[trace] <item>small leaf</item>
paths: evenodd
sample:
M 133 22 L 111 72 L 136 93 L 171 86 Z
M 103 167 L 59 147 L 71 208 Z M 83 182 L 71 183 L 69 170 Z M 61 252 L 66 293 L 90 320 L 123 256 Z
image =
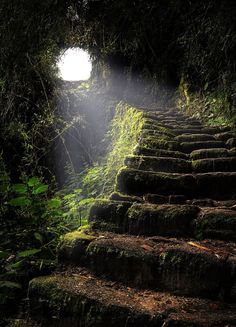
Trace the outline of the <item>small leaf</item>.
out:
M 94 201 L 94 198 L 86 198 L 88 199 L 84 199 L 79 202 L 79 205 L 82 205 L 80 206 L 88 204 Z
M 66 200 L 72 199 L 72 198 L 76 197 L 76 194 L 67 194 L 69 195 L 65 195 L 64 198 Z
M 48 208 L 52 209 L 57 208 L 59 208 L 61 205 L 61 200 L 56 198 L 52 198 L 54 199 L 51 199 L 47 202 Z
M 13 282 L 9 281 L 0 281 L 0 288 L 6 287 L 7 288 L 16 288 L 20 289 L 21 287 L 22 286 L 18 283 Z
M 25 197 L 21 196 L 23 197 L 18 197 L 11 199 L 8 203 L 12 206 L 20 207 L 23 206 L 27 206 L 31 204 L 31 200 L 26 197 Z
M 36 239 L 42 243 L 43 241 L 43 237 L 40 233 L 36 232 L 34 233 L 35 239 Z
M 76 189 L 73 191 L 77 194 L 80 194 L 82 191 L 82 189 Z
M 33 177 L 29 179 L 28 184 L 29 187 L 36 187 L 42 183 L 40 182 L 39 178 L 35 177 Z
M 24 184 L 13 184 L 12 187 L 12 191 L 13 191 L 20 194 L 26 194 L 27 192 L 27 186 Z
M 17 261 L 16 263 L 8 265 L 9 268 L 12 269 L 16 269 L 21 267 L 24 261 L 25 260 L 19 260 L 21 261 Z
M 37 187 L 37 188 L 32 191 L 32 194 L 36 195 L 39 194 L 45 193 L 48 189 L 48 185 L 44 184 L 41 184 L 41 185 Z
M 18 256 L 21 257 L 28 257 L 36 254 L 40 252 L 42 250 L 40 249 L 29 249 L 31 250 L 26 250 L 18 253 Z

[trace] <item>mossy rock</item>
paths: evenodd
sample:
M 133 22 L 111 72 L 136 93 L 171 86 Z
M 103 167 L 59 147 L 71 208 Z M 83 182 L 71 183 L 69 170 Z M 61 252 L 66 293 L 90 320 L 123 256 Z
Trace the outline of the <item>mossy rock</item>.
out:
M 235 138 L 231 138 L 227 140 L 226 144 L 229 149 L 234 148 L 236 147 L 236 138 L 234 137 Z
M 194 206 L 186 205 L 141 205 L 135 204 L 129 208 L 128 213 L 129 220 L 128 221 L 128 228 L 129 233 L 139 235 L 147 235 L 151 236 L 155 235 L 170 236 L 189 236 L 193 234 L 193 222 L 197 217 L 199 212 L 199 208 Z
M 178 174 L 160 173 L 144 171 L 133 169 L 123 168 L 125 169 L 120 170 L 117 176 L 117 185 L 116 187 L 119 192 L 135 195 L 143 195 L 148 193 L 164 195 L 180 195 L 178 194 L 191 196 L 196 193 L 196 182 L 194 177 L 190 174 Z
M 188 243 L 169 239 L 159 238 L 148 239 L 140 238 L 134 238 L 129 236 L 109 237 L 107 237 L 91 242 L 87 250 L 87 264 L 90 269 L 99 276 L 105 276 L 112 280 L 118 281 L 131 286 L 137 286 L 144 288 L 167 290 L 183 295 L 198 296 L 213 298 L 217 298 L 220 292 L 226 285 L 230 277 L 230 271 L 228 266 L 224 259 L 219 258 L 204 250 L 190 246 Z
M 197 236 L 203 238 L 212 238 L 226 240 L 236 241 L 236 211 L 227 209 L 223 209 L 213 208 L 212 209 L 208 208 L 203 210 L 199 220 L 197 220 L 196 231 Z
M 190 159 L 195 160 L 203 159 L 214 158 L 228 157 L 229 154 L 227 149 L 223 148 L 214 148 L 210 149 L 201 149 L 192 151 L 190 155 Z
M 206 172 L 232 172 L 236 171 L 236 158 L 232 157 L 233 158 L 220 158 L 208 159 L 204 159 L 196 160 L 192 162 L 192 166 L 193 172 L 197 173 Z
M 199 134 L 193 133 L 195 134 L 184 134 L 176 136 L 175 139 L 178 142 L 193 142 L 210 141 L 214 141 L 215 139 L 213 135 L 207 134 Z
M 29 287 L 30 309 L 31 315 L 35 320 L 39 322 L 41 327 L 76 327 L 80 326 L 93 327 L 118 327 L 122 326 L 133 327 L 141 327 L 146 326 L 154 327 L 159 325 L 162 315 L 157 313 L 154 318 L 144 310 L 138 304 L 132 307 L 131 302 L 127 297 L 129 293 L 121 289 L 119 292 L 108 286 L 103 285 L 100 281 L 90 276 L 79 275 L 67 276 L 60 275 L 49 277 L 42 277 L 32 280 Z M 134 295 L 130 292 L 130 296 L 134 299 Z
M 142 197 L 135 196 L 131 196 L 117 192 L 113 192 L 109 197 L 110 200 L 117 201 L 133 202 L 137 202 L 139 203 L 143 202 L 143 201 Z
M 134 155 L 152 156 L 157 157 L 163 157 L 176 158 L 183 159 L 187 159 L 190 157 L 186 154 L 178 151 L 174 151 L 162 149 L 151 149 L 139 146 L 137 146 L 134 151 Z
M 90 242 L 96 238 L 96 234 L 91 231 L 90 228 L 81 228 L 80 230 L 76 230 L 76 231 L 65 234 L 62 238 L 58 248 L 58 259 L 59 263 L 66 264 L 64 263 L 75 264 L 79 264 L 83 265 L 84 261 L 86 257 L 86 249 Z
M 214 135 L 215 139 L 222 141 L 224 141 L 224 142 L 233 137 L 235 135 L 231 132 L 220 132 L 222 133 L 218 133 Z
M 180 148 L 179 143 L 175 141 L 171 141 L 169 137 L 165 136 L 160 137 L 162 138 L 149 137 L 141 139 L 141 140 L 139 143 L 140 146 L 149 149 L 162 149 L 167 150 L 178 151 Z
M 125 159 L 125 165 L 130 168 L 138 169 L 147 171 L 164 172 L 185 173 L 191 172 L 191 164 L 190 162 L 183 159 L 175 158 L 168 158 L 148 156 L 136 156 L 132 155 L 134 156 L 130 156 Z
M 197 192 L 198 198 L 204 198 L 209 197 L 213 199 L 220 200 L 225 200 L 234 199 L 236 195 L 236 172 L 215 172 L 210 173 L 201 173 L 195 175 L 198 191 Z
M 97 229 L 117 232 L 121 233 L 127 231 L 127 216 L 126 214 L 129 208 L 134 202 L 114 201 L 108 200 L 106 201 L 98 201 L 91 207 L 89 215 L 89 221 L 92 225 L 92 229 Z
M 193 151 L 201 149 L 218 148 L 222 148 L 226 147 L 226 144 L 224 142 L 220 141 L 203 141 L 199 142 L 195 141 L 197 142 L 182 142 L 180 145 L 180 150 L 185 153 L 190 153 Z

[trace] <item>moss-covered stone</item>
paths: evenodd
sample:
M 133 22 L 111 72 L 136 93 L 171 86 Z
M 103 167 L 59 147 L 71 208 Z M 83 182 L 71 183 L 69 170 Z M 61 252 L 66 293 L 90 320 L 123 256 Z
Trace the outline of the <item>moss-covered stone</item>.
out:
M 152 156 L 157 157 L 165 157 L 174 158 L 187 159 L 190 157 L 186 154 L 178 151 L 174 151 L 162 149 L 151 149 L 143 147 L 142 147 L 138 145 L 135 149 L 134 151 L 134 155 Z
M 197 221 L 196 228 L 196 236 L 203 238 L 211 238 L 236 241 L 236 211 L 227 209 L 223 209 L 213 208 L 212 209 L 208 208 L 203 210 L 201 216 Z
M 128 209 L 134 202 L 112 201 L 98 201 L 91 207 L 89 215 L 89 221 L 92 225 L 93 228 L 98 229 L 119 232 L 125 232 L 127 228 L 127 217 L 126 212 L 127 214 Z
M 96 235 L 88 228 L 82 228 L 80 229 L 75 231 L 64 235 L 61 240 L 61 242 L 58 248 L 58 259 L 59 263 L 63 263 L 63 264 L 67 263 L 72 264 L 79 264 L 83 265 L 86 255 L 86 249 L 90 242 L 96 238 Z
M 134 156 L 130 156 L 125 159 L 125 165 L 130 168 L 133 168 L 147 171 L 164 172 L 185 173 L 187 173 L 191 171 L 191 163 L 188 161 L 183 159 L 173 158 L 168 158 L 148 156 L 136 156 L 132 155 Z
M 110 200 L 117 201 L 134 202 L 139 202 L 137 203 L 143 202 L 143 201 L 142 197 L 135 196 L 131 196 L 117 192 L 113 192 L 110 196 Z
M 107 280 L 103 281 L 90 275 L 75 274 L 71 275 L 67 273 L 66 275 L 57 275 L 53 277 L 46 277 L 34 279 L 30 284 L 29 295 L 30 301 L 31 315 L 35 317 L 42 327 L 83 327 L 157 327 L 161 326 L 176 327 L 221 327 L 226 325 L 233 326 L 236 319 L 235 307 L 228 306 L 227 308 L 221 307 L 218 302 L 203 299 L 185 298 L 181 296 L 172 296 L 167 293 L 139 290 L 128 287 L 121 287 L 112 283 Z M 216 306 L 218 310 L 208 310 Z
M 226 147 L 225 143 L 221 141 L 202 141 L 200 142 L 182 142 L 180 145 L 180 150 L 185 153 L 190 153 L 195 150 L 203 149 L 216 148 L 222 148 Z
M 215 158 L 226 157 L 229 155 L 228 152 L 228 150 L 224 148 L 213 148 L 211 149 L 204 149 L 194 150 L 190 155 L 190 159 L 195 160 L 211 158 Z
M 128 291 L 123 290 L 117 291 L 108 286 L 103 285 L 100 281 L 90 276 L 77 275 L 65 276 L 61 275 L 50 277 L 43 277 L 32 280 L 30 284 L 29 291 L 31 314 L 40 324 L 43 327 L 76 327 L 80 326 L 93 327 L 116 327 L 125 326 L 129 327 L 158 326 L 162 316 L 157 311 L 154 317 L 147 311 L 143 309 L 142 305 L 132 303 L 131 299 L 135 298 L 130 289 L 130 297 Z
M 235 138 L 231 138 L 227 140 L 226 144 L 229 149 L 234 148 L 236 147 L 236 138 L 234 137 Z
M 186 205 L 141 205 L 135 204 L 129 208 L 128 213 L 129 220 L 128 221 L 128 229 L 129 233 L 139 235 L 147 235 L 151 236 L 155 235 L 170 236 L 190 236 L 193 232 L 193 220 L 197 218 L 199 210 L 199 208 L 197 207 Z
M 138 195 L 143 195 L 148 193 L 164 195 L 174 194 L 179 195 L 178 194 L 191 196 L 196 193 L 196 186 L 195 177 L 190 174 L 180 174 L 158 173 L 153 172 L 143 171 L 132 169 L 122 169 L 117 176 L 117 190 L 124 193 Z
M 235 197 L 236 193 L 236 172 L 218 172 L 214 173 L 209 173 L 197 174 L 195 175 L 197 186 L 197 192 L 198 198 L 204 198 L 209 197 L 213 199 L 223 200 L 226 199 L 232 199 Z
M 192 162 L 192 166 L 193 172 L 197 173 L 206 172 L 232 172 L 236 171 L 236 158 L 232 157 L 228 157 L 230 158 L 221 158 L 205 159 L 195 160 Z
M 184 134 L 176 136 L 175 139 L 178 142 L 193 142 L 210 141 L 214 141 L 215 139 L 213 135 L 207 134 L 199 134 L 193 133 L 195 134 Z
M 144 198 L 144 201 L 152 204 L 163 204 L 168 203 L 168 196 L 165 196 L 157 194 L 152 194 L 149 193 L 145 194 L 143 198 Z
M 229 271 L 228 266 L 223 259 L 217 257 L 200 248 L 194 247 L 182 241 L 174 241 L 161 238 L 155 238 L 147 240 L 140 238 L 134 238 L 126 236 L 98 239 L 90 244 L 87 251 L 88 255 L 87 262 L 90 268 L 94 272 L 98 275 L 105 275 L 113 280 L 122 282 L 129 285 L 138 286 L 144 288 L 148 287 L 154 289 L 167 290 L 184 295 L 199 296 L 213 298 L 217 298 L 221 290 L 225 286 L 226 274 L 228 281 L 229 275 Z
M 220 132 L 222 133 L 218 133 L 214 135 L 215 139 L 219 140 L 220 141 L 226 141 L 231 138 L 233 137 L 233 133 L 231 132 Z

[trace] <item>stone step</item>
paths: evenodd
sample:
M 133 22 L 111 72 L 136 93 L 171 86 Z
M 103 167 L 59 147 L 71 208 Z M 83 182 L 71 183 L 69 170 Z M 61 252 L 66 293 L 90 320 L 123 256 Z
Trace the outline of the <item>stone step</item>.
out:
M 201 149 L 219 148 L 226 148 L 226 144 L 224 142 L 220 141 L 203 141 L 197 142 L 197 141 L 195 142 L 182 142 L 180 145 L 179 150 L 185 153 L 190 153 L 193 151 Z
M 193 134 L 209 134 L 214 135 L 218 133 L 222 133 L 222 129 L 218 127 L 208 127 L 196 128 L 197 127 L 190 129 L 183 128 L 175 129 L 172 131 L 177 135 L 186 134 L 184 133 Z
M 142 137 L 147 137 L 151 136 L 158 137 L 165 135 L 164 136 L 172 137 L 176 136 L 171 132 L 171 130 L 165 128 L 161 128 L 161 127 L 157 129 L 143 129 L 142 132 Z
M 195 134 L 184 134 L 176 136 L 174 139 L 175 140 L 178 142 L 194 142 L 211 141 L 216 141 L 213 135 L 207 134 L 199 134 L 193 133 Z
M 185 173 L 191 172 L 192 167 L 190 162 L 183 159 L 173 158 L 169 158 L 145 156 L 130 156 L 125 159 L 125 165 L 130 168 L 133 168 L 148 171 L 166 172 Z
M 188 159 L 189 157 L 189 155 L 182 152 L 169 150 L 159 149 L 150 149 L 145 147 L 137 146 L 134 151 L 134 155 L 138 155 L 160 157 L 178 158 L 183 159 Z
M 190 159 L 195 160 L 211 158 L 215 158 L 226 157 L 230 156 L 230 155 L 229 151 L 225 148 L 213 148 L 211 149 L 205 149 L 195 150 L 190 153 Z
M 211 327 L 234 326 L 236 319 L 236 307 L 232 304 L 221 304 L 217 301 L 203 299 L 175 296 L 165 293 L 154 291 L 142 291 L 102 279 L 96 277 L 87 272 L 68 272 L 64 273 L 59 273 L 53 276 L 40 277 L 31 281 L 29 291 L 29 298 L 31 314 L 38 323 L 43 327 L 63 327 L 67 326 L 74 327 L 82 326 L 91 327 L 155 327 L 159 326 L 172 327 L 195 327 L 199 326 L 204 327 Z
M 63 264 L 66 262 L 74 263 L 72 259 L 76 256 L 75 264 L 79 263 L 80 266 L 85 266 L 98 276 L 104 276 L 109 279 L 120 282 L 133 287 L 138 287 L 144 289 L 155 289 L 173 292 L 180 295 L 204 297 L 213 299 L 217 299 L 220 294 L 224 294 L 226 300 L 235 301 L 236 273 L 235 275 L 236 243 L 224 244 L 226 243 L 207 240 L 200 242 L 190 239 L 186 239 L 179 240 L 160 237 L 152 237 L 147 238 L 96 232 L 92 237 L 96 237 L 87 245 L 82 238 L 81 247 L 84 247 L 83 252 L 78 246 L 80 239 L 77 235 L 70 243 L 61 243 L 62 254 L 66 253 L 66 248 L 73 252 L 73 258 L 67 257 L 60 255 L 58 259 L 63 258 Z
M 142 138 L 140 139 L 139 144 L 140 147 L 145 147 L 149 149 L 155 149 L 153 150 L 161 149 L 174 151 L 178 151 L 180 149 L 180 145 L 178 142 L 174 141 L 173 141 L 169 138 L 171 137 L 163 136 L 160 138 L 150 137 Z
M 222 157 L 224 158 L 203 159 L 196 160 L 192 161 L 192 166 L 193 172 L 197 173 L 208 172 L 236 172 L 236 157 L 226 158 Z
M 89 222 L 92 223 L 94 229 L 98 229 L 108 231 L 113 231 L 121 233 L 129 233 L 135 235 L 155 236 L 184 237 L 190 237 L 194 236 L 198 238 L 204 238 L 209 237 L 217 239 L 236 241 L 236 211 L 226 207 L 200 207 L 196 206 L 202 202 L 194 200 L 195 205 L 183 204 L 168 204 L 130 203 L 127 207 L 127 203 L 106 201 L 98 201 L 91 209 L 89 215 Z M 159 200 L 161 203 L 161 198 L 159 195 Z
M 215 139 L 226 142 L 226 141 L 234 136 L 234 135 L 233 133 L 228 131 L 229 132 L 224 132 L 218 133 L 214 135 L 215 137 Z
M 227 140 L 226 144 L 229 149 L 235 148 L 236 146 L 236 138 L 231 138 Z
M 236 183 L 236 172 L 217 172 L 197 174 L 193 175 L 189 174 L 160 173 L 144 171 L 128 168 L 122 168 L 117 175 L 117 186 L 116 184 L 117 191 L 131 195 L 143 195 L 148 193 L 164 195 L 185 195 L 188 199 L 209 197 L 213 199 L 223 200 L 224 199 L 231 199 L 236 196 L 236 191 L 235 187 Z

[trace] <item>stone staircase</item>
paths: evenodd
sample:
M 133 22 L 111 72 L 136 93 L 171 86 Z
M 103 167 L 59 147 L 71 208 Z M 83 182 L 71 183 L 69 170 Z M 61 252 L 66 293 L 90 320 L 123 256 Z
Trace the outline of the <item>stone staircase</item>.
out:
M 205 127 L 196 119 L 187 117 L 172 109 L 165 111 L 146 111 L 142 134 L 133 155 L 126 158 L 124 168 L 118 173 L 116 188 L 109 200 L 99 201 L 91 208 L 90 217 L 91 228 L 77 231 L 65 235 L 59 249 L 58 260 L 63 269 L 51 276 L 41 277 L 32 280 L 29 287 L 30 316 L 42 326 L 79 327 L 183 327 L 207 326 L 230 327 L 236 326 L 236 235 L 236 139 L 228 127 Z

